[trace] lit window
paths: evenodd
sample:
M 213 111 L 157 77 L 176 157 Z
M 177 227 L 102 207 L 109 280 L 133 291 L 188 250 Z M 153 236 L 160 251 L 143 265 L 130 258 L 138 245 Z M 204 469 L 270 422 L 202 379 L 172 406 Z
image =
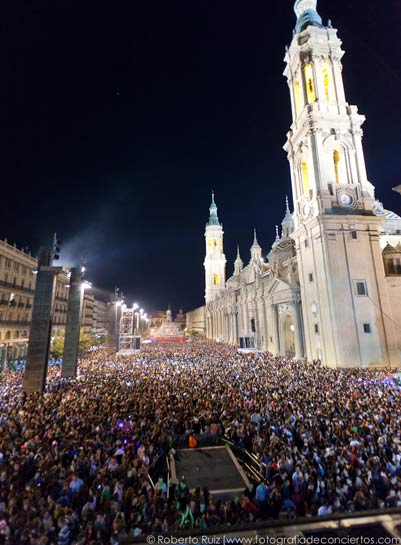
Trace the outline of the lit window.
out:
M 213 277 L 213 283 L 215 286 L 219 285 L 219 276 L 218 274 L 214 274 Z
M 310 183 L 308 167 L 307 163 L 305 159 L 303 159 L 301 165 L 302 175 L 303 189 L 304 193 L 308 192 L 310 188 Z
M 314 83 L 313 73 L 313 69 L 311 64 L 307 64 L 304 69 L 305 80 L 307 95 L 308 103 L 312 103 L 316 101 L 316 97 Z
M 295 103 L 296 115 L 299 115 L 301 110 L 301 98 L 299 82 L 297 79 L 294 82 L 294 87 Z
M 342 147 L 337 147 L 333 152 L 333 160 L 334 168 L 336 183 L 338 184 L 347 182 L 347 174 L 344 155 L 344 151 Z
M 330 72 L 330 68 L 328 64 L 324 63 L 322 68 L 323 80 L 324 87 L 325 93 L 325 97 L 328 103 L 329 101 L 330 103 L 330 78 L 329 74 Z

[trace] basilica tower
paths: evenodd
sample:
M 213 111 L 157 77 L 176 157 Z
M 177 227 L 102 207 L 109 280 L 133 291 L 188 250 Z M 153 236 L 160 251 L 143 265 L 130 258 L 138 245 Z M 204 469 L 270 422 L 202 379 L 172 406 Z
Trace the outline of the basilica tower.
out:
M 329 24 L 325 27 L 317 11 L 317 0 L 296 0 L 294 8 L 297 19 L 293 40 L 285 55 L 286 67 L 285 71 L 291 96 L 292 122 L 285 147 L 290 162 L 294 208 L 295 231 L 291 236 L 295 239 L 300 277 L 305 340 L 308 359 L 321 358 L 324 363 L 331 366 L 368 366 L 400 363 L 392 320 L 379 241 L 382 220 L 373 214 L 372 207 L 375 200 L 374 188 L 367 178 L 362 141 L 362 125 L 365 119 L 358 111 L 357 107 L 347 103 L 344 89 L 341 60 L 344 54 L 336 30 Z
M 226 259 L 223 250 L 223 228 L 218 219 L 217 212 L 217 207 L 214 200 L 214 193 L 212 193 L 212 201 L 209 209 L 210 213 L 208 222 L 207 222 L 205 231 L 206 247 L 206 255 L 204 263 L 205 271 L 205 300 L 206 304 L 216 299 L 225 288 L 225 271 Z

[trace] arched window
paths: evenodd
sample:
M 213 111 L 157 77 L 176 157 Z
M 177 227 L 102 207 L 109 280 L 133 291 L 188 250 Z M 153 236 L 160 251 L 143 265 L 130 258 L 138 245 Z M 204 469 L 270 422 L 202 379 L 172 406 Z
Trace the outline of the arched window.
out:
M 213 285 L 217 286 L 218 284 L 219 286 L 219 276 L 216 272 L 213 276 Z
M 313 72 L 313 68 L 311 64 L 307 64 L 304 68 L 305 81 L 306 87 L 307 97 L 308 103 L 312 103 L 316 101 L 316 96 L 314 82 Z
M 15 331 L 14 336 L 15 339 L 18 339 L 19 337 L 19 331 L 17 331 L 19 330 Z
M 10 331 L 7 331 L 5 335 L 5 339 L 8 339 L 6 340 L 10 339 L 11 333 L 10 335 Z
M 325 99 L 326 97 L 327 102 L 330 102 L 330 75 L 331 71 L 329 65 L 325 62 L 322 67 L 323 82 L 325 94 Z
M 347 174 L 345 162 L 344 151 L 342 147 L 339 146 L 333 150 L 333 161 L 336 183 L 338 184 L 343 183 L 347 183 Z
M 301 98 L 299 82 L 296 78 L 294 81 L 294 89 L 295 103 L 296 115 L 299 115 L 301 111 Z
M 302 177 L 303 189 L 304 193 L 308 192 L 310 188 L 310 183 L 309 172 L 307 163 L 305 159 L 303 159 L 301 163 L 301 169 Z

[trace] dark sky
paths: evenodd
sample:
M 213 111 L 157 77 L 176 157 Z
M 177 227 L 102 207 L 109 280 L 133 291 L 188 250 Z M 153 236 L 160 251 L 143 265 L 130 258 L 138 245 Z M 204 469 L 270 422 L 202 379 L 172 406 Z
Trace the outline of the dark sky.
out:
M 183 305 L 184 311 L 204 303 L 204 226 L 208 216 L 211 189 L 215 190 L 220 219 L 224 222 L 228 277 L 239 241 L 244 261 L 248 260 L 254 225 L 265 255 L 274 239 L 274 226 L 283 216 L 285 194 L 290 192 L 289 165 L 282 149 L 290 123 L 290 105 L 287 84 L 282 76 L 284 48 L 290 42 L 295 21 L 292 0 L 135 0 L 103 2 L 56 0 L 4 0 L 0 6 L 1 190 L 0 236 L 36 252 L 57 230 L 64 243 L 64 259 L 87 257 L 89 279 L 102 288 L 122 287 L 129 303 L 135 299 L 149 309 Z M 401 212 L 401 198 L 390 189 L 401 181 L 401 8 L 399 0 L 320 0 L 317 6 L 325 24 L 330 17 L 347 51 L 343 61 L 347 99 L 366 115 L 364 144 L 369 177 L 386 207 Z

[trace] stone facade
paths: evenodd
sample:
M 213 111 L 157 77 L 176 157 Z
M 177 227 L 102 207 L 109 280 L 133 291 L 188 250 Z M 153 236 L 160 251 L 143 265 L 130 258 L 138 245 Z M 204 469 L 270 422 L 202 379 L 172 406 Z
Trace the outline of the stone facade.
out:
M 25 359 L 29 337 L 33 302 L 36 284 L 36 275 L 38 264 L 37 259 L 31 255 L 29 251 L 17 248 L 15 244 L 11 244 L 6 240 L 0 240 L 0 366 L 7 361 L 10 362 Z M 68 295 L 68 278 L 64 275 L 58 275 L 56 285 L 52 335 L 57 337 L 65 327 Z
M 5 362 L 11 363 L 17 360 L 22 360 L 26 358 L 32 314 L 33 301 L 35 293 L 38 264 L 37 258 L 31 255 L 29 251 L 17 248 L 15 244 L 11 244 L 6 240 L 0 240 L 0 369 Z M 57 274 L 52 322 L 52 337 L 63 335 L 66 326 L 69 286 L 69 279 L 67 274 Z M 108 330 L 107 317 L 107 302 L 100 300 L 90 292 L 85 292 L 84 297 L 85 305 L 82 322 L 88 330 L 95 330 L 100 333 L 104 333 Z M 105 294 L 102 299 L 110 298 L 110 294 Z
M 246 348 L 255 348 L 298 358 L 319 359 L 326 365 L 336 367 L 399 365 L 401 352 L 401 320 L 400 312 L 401 284 L 397 276 L 401 274 L 400 217 L 386 210 L 376 198 L 374 187 L 367 177 L 362 141 L 362 125 L 365 118 L 358 113 L 357 107 L 347 104 L 343 82 L 341 60 L 344 54 L 335 28 L 324 27 L 316 9 L 316 0 L 296 0 L 295 5 L 297 24 L 290 47 L 286 49 L 284 74 L 287 79 L 291 98 L 292 122 L 285 147 L 290 165 L 294 211 L 291 215 L 287 201 L 281 236 L 277 235 L 265 263 L 255 234 L 249 263 L 244 267 L 238 251 L 233 276 L 222 286 L 213 284 L 216 264 L 220 267 L 219 277 L 224 278 L 223 232 L 217 217 L 217 208 L 212 198 L 209 223 L 206 228 L 206 336 Z M 208 241 L 218 239 L 218 248 L 211 252 Z
M 188 333 L 195 332 L 203 336 L 205 335 L 205 305 L 196 309 L 194 309 L 186 313 L 186 329 Z

